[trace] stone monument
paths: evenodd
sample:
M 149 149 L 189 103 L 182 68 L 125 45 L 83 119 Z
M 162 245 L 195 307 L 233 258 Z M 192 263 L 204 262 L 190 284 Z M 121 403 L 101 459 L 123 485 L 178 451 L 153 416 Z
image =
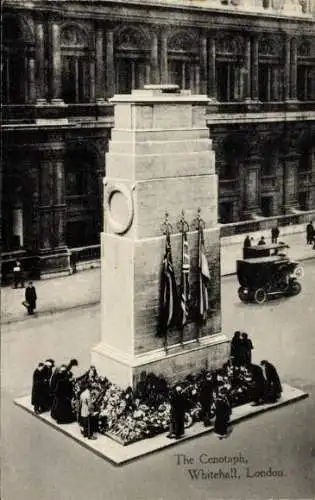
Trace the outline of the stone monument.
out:
M 221 331 L 220 276 L 220 243 L 217 219 L 217 196 L 218 188 L 214 154 L 205 119 L 205 111 L 208 100 L 206 96 L 191 95 L 189 91 L 179 91 L 177 86 L 152 86 L 139 90 L 134 90 L 131 95 L 116 95 L 113 99 L 115 120 L 106 160 L 106 177 L 104 181 L 104 231 L 101 236 L 101 307 L 102 337 L 100 343 L 92 349 L 92 362 L 101 374 L 123 387 L 135 385 L 142 371 L 163 375 L 172 382 L 203 368 L 212 370 L 219 367 L 228 357 L 229 343 Z M 187 236 L 190 258 L 190 303 L 194 303 L 198 283 L 198 232 L 192 222 L 199 213 L 204 223 L 204 244 L 210 272 L 209 297 L 209 309 L 206 321 L 201 325 L 190 319 L 183 329 L 174 326 L 167 333 L 167 350 L 162 338 L 158 334 L 161 265 L 165 251 L 165 236 L 162 229 L 166 212 L 171 229 L 170 237 L 176 283 L 180 285 L 182 253 L 182 235 L 177 228 L 182 212 L 189 226 Z

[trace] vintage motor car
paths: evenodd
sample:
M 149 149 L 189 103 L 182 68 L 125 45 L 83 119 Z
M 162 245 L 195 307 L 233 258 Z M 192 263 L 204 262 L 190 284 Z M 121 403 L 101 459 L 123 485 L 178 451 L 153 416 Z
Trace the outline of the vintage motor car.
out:
M 258 304 L 263 304 L 267 299 L 277 296 L 290 296 L 299 294 L 301 290 L 301 285 L 298 280 L 303 277 L 303 267 L 297 262 L 292 260 L 283 253 L 283 250 L 289 246 L 282 244 L 276 245 L 263 245 L 256 247 L 250 247 L 252 250 L 252 257 L 248 257 L 237 261 L 237 275 L 240 286 L 238 290 L 239 299 L 243 302 L 255 301 Z

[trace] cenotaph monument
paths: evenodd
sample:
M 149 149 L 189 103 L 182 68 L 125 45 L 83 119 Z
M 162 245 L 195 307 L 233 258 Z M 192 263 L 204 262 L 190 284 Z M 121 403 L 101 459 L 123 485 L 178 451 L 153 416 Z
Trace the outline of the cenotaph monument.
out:
M 143 371 L 165 376 L 170 382 L 182 379 L 186 374 L 219 368 L 229 356 L 229 342 L 221 330 L 220 277 L 220 241 L 217 221 L 218 203 L 218 183 L 215 171 L 215 158 L 205 116 L 208 97 L 200 95 L 191 95 L 189 91 L 179 91 L 176 86 L 152 86 L 139 90 L 134 90 L 131 95 L 117 95 L 110 100 L 114 106 L 114 124 L 106 160 L 106 177 L 104 181 L 104 230 L 101 236 L 101 342 L 92 349 L 91 360 L 100 374 L 105 375 L 113 382 L 123 387 L 135 385 Z M 185 326 L 171 326 L 167 332 L 167 349 L 164 338 L 158 336 L 161 268 L 165 253 L 166 237 L 163 227 L 169 228 L 173 267 L 178 287 L 180 287 L 182 260 L 182 234 L 179 229 L 181 217 L 186 221 L 189 255 L 189 309 L 194 310 L 198 285 L 198 232 L 196 223 L 202 219 L 205 254 L 209 265 L 210 277 L 208 288 L 208 312 L 202 324 L 189 315 Z

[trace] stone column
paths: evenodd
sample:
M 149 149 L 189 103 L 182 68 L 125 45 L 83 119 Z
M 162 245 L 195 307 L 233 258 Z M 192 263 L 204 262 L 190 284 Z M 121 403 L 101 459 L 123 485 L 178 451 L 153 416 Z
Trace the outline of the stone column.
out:
M 252 47 L 251 54 L 251 94 L 252 100 L 258 100 L 259 98 L 259 43 L 258 38 L 259 37 L 255 36 L 252 38 L 251 45 L 251 49 Z
M 151 34 L 151 83 L 154 84 L 158 84 L 159 82 L 159 78 L 158 57 L 158 38 L 157 33 L 153 31 Z
M 229 350 L 227 339 L 221 332 L 220 291 L 220 248 L 219 229 L 217 224 L 218 190 L 214 153 L 206 124 L 206 106 L 209 99 L 200 95 L 189 95 L 183 92 L 170 94 L 170 87 L 149 86 L 143 90 L 136 90 L 130 95 L 113 97 L 115 123 L 106 159 L 106 178 L 104 182 L 104 231 L 101 238 L 101 300 L 102 336 L 99 344 L 92 349 L 92 362 L 100 374 L 105 374 L 113 382 L 123 387 L 136 385 L 142 371 L 161 373 L 171 381 L 202 369 L 214 369 L 225 361 Z M 200 206 L 205 226 L 204 234 L 206 252 L 211 268 L 212 284 L 209 290 L 209 300 L 211 307 L 204 325 L 198 325 L 192 316 L 183 330 L 175 326 L 168 334 L 167 350 L 164 338 L 157 335 L 159 323 L 159 298 L 161 265 L 165 251 L 165 237 L 161 229 L 167 211 L 174 230 L 171 239 L 175 276 L 180 277 L 182 238 L 175 227 L 184 207 L 186 220 L 191 224 Z M 198 232 L 192 229 L 187 236 L 192 259 L 190 280 L 192 297 L 196 297 L 198 285 Z
M 114 34 L 112 28 L 108 28 L 106 32 L 106 97 L 108 98 L 113 96 L 115 92 L 115 74 L 114 51 Z
M 283 157 L 283 205 L 284 213 L 290 214 L 293 209 L 297 208 L 298 203 L 297 198 L 297 167 L 298 159 L 289 156 Z
M 34 103 L 36 99 L 36 78 L 35 73 L 36 71 L 35 58 L 32 54 L 29 58 L 28 63 L 28 71 L 29 85 L 29 89 L 28 98 L 29 102 Z
M 89 93 L 89 101 L 93 103 L 94 101 L 95 103 L 95 97 L 96 87 L 95 89 L 96 81 L 96 71 L 94 58 L 90 54 L 89 74 L 90 78 Z
M 36 86 L 37 94 L 36 96 L 38 101 L 46 101 L 46 97 L 45 76 L 46 75 L 45 68 L 45 54 L 44 31 L 44 27 L 43 23 L 40 19 L 39 21 L 37 21 L 35 26 L 36 38 L 35 46 L 36 68 Z
M 244 208 L 243 215 L 244 219 L 252 219 L 254 215 L 258 215 L 261 211 L 260 207 L 259 192 L 259 177 L 260 165 L 246 162 L 244 166 L 244 182 L 245 186 L 244 193 Z
M 50 27 L 51 31 L 51 89 L 52 103 L 57 104 L 63 103 L 61 98 L 62 90 L 61 59 L 60 36 L 60 27 L 57 22 L 53 21 Z
M 298 99 L 297 98 L 297 44 L 296 39 L 295 37 L 291 39 L 291 46 L 290 61 L 291 65 L 290 72 L 290 98 L 294 100 Z
M 290 74 L 291 52 L 291 48 L 290 37 L 286 35 L 285 40 L 285 45 L 284 66 L 284 100 L 287 100 L 286 101 L 290 99 Z
M 210 98 L 216 99 L 217 97 L 216 80 L 216 42 L 215 37 L 216 36 L 212 35 L 209 40 L 209 50 L 208 54 L 209 62 L 209 74 L 208 78 L 209 82 L 208 94 Z
M 200 93 L 204 95 L 207 95 L 208 91 L 207 87 L 208 85 L 208 76 L 207 72 L 208 60 L 207 41 L 207 37 L 205 35 L 201 35 L 200 42 Z
M 96 34 L 96 72 L 95 89 L 96 101 L 104 101 L 105 93 L 105 79 L 104 56 L 104 34 L 103 27 L 97 25 Z
M 168 83 L 168 52 L 167 33 L 162 31 L 161 36 L 161 43 L 160 64 L 160 73 L 161 83 Z
M 247 99 L 251 99 L 251 38 L 247 37 L 245 41 L 245 62 L 246 76 L 244 94 L 244 98 Z

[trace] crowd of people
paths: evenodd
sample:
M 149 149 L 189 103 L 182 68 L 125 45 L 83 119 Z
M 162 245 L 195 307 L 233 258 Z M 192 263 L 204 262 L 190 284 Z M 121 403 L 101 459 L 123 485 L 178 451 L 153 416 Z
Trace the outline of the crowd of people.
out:
M 144 405 L 153 410 L 169 405 L 169 430 L 167 437 L 171 439 L 180 439 L 185 433 L 185 420 L 188 411 L 197 420 L 201 420 L 206 428 L 214 418 L 214 431 L 220 439 L 229 436 L 229 423 L 233 407 L 249 402 L 255 405 L 275 402 L 280 398 L 282 390 L 281 383 L 276 368 L 269 362 L 263 359 L 259 366 L 252 363 L 253 343 L 246 332 L 236 331 L 232 339 L 229 359 L 221 368 L 214 371 L 203 371 L 196 375 L 189 375 L 181 382 L 170 388 L 164 378 L 143 372 L 135 389 L 129 388 L 121 392 L 125 418 Z M 106 406 L 106 391 L 113 386 L 105 377 L 100 377 L 92 365 L 89 370 L 79 377 L 74 378 L 72 368 L 79 365 L 76 359 L 71 359 L 69 363 L 56 367 L 53 359 L 47 359 L 39 363 L 33 373 L 32 404 L 36 413 L 50 412 L 51 417 L 59 424 L 78 422 L 83 436 L 88 439 L 95 439 L 95 432 L 106 431 L 106 422 L 100 422 L 100 408 Z

